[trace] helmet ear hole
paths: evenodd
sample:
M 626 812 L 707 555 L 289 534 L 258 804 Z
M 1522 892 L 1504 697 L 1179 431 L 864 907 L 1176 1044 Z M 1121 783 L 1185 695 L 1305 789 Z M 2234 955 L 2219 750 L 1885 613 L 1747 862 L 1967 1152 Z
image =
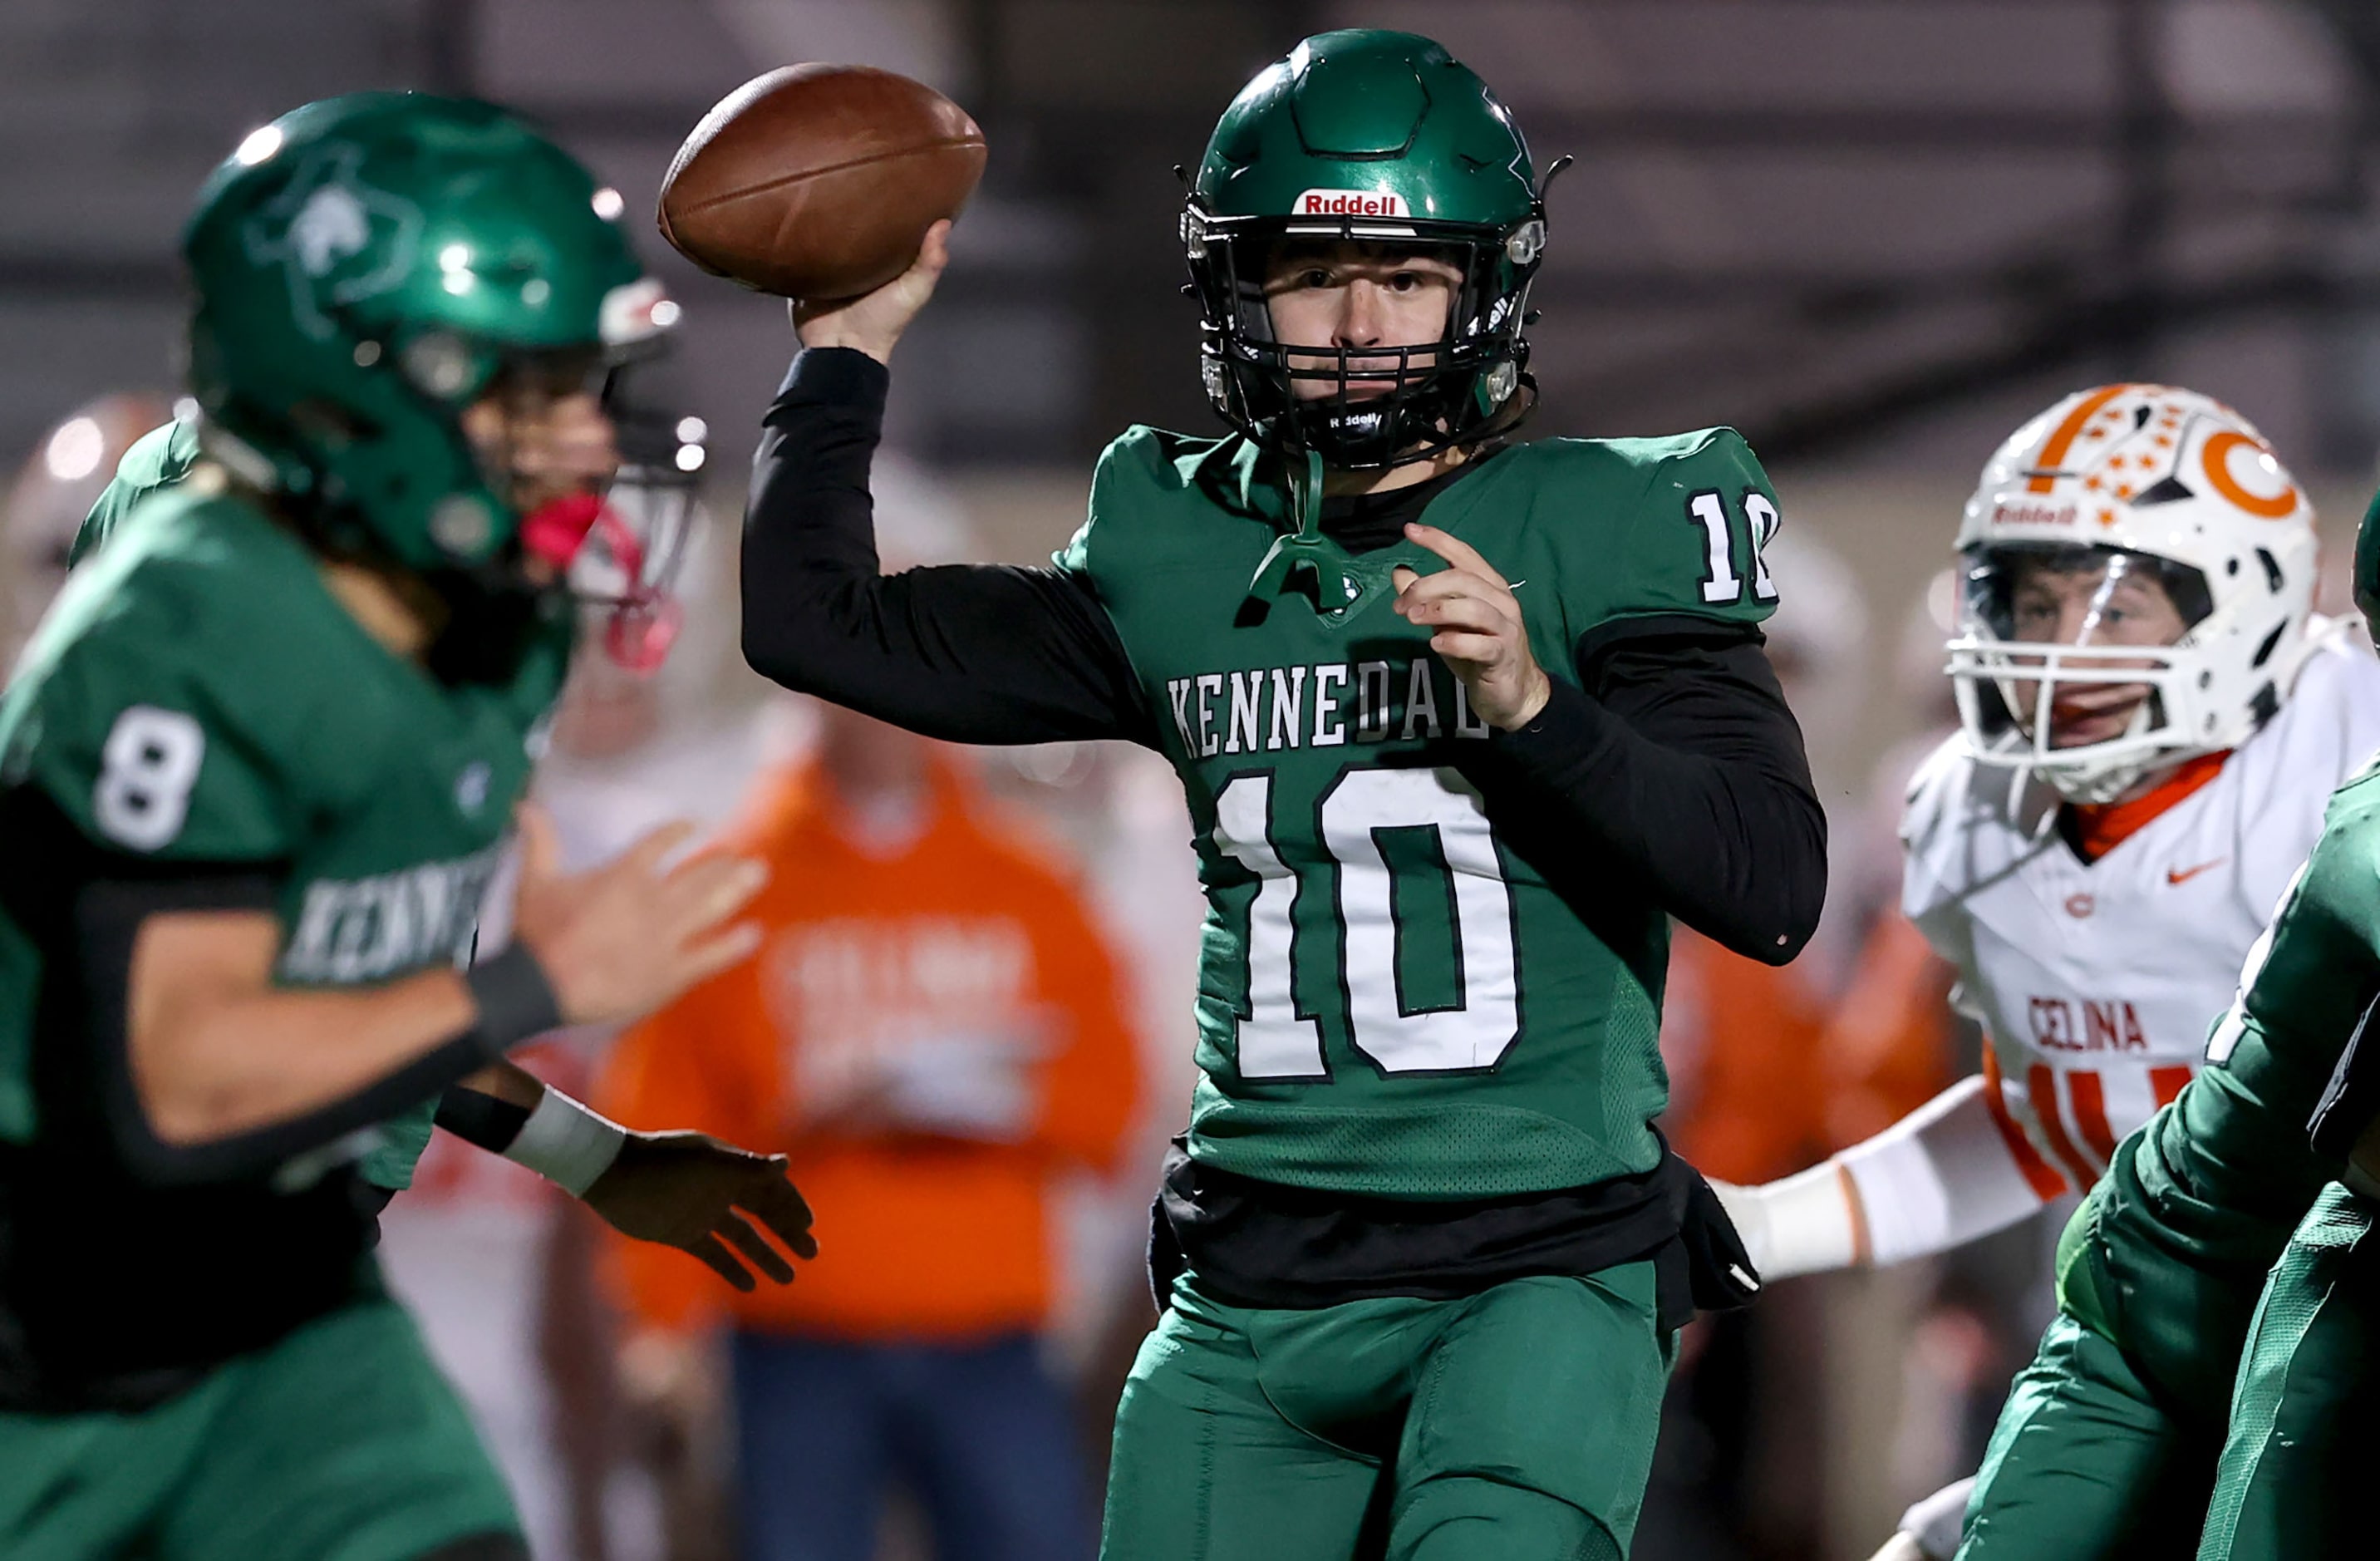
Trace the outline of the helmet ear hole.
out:
M 2284 583 L 2284 575 L 2280 566 L 2271 552 L 2259 546 L 2255 551 L 2255 555 L 2264 568 L 2269 591 L 2277 595 L 2281 592 Z

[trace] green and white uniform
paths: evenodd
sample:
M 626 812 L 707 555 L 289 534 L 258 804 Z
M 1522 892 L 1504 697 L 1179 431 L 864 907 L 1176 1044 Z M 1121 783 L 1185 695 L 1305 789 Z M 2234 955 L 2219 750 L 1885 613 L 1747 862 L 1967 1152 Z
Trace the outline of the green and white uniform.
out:
M 94 884 L 233 880 L 263 885 L 285 932 L 277 976 L 290 986 L 372 984 L 464 957 L 530 763 L 529 747 L 566 668 L 571 619 L 564 613 L 508 685 L 446 688 L 373 641 L 329 592 L 311 553 L 249 503 L 187 487 L 141 501 L 71 579 L 0 702 L 0 775 L 11 817 L 50 819 L 69 843 L 0 869 L 0 1554 L 89 1555 L 143 1542 L 175 1555 L 411 1557 L 457 1536 L 514 1527 L 504 1488 L 402 1314 L 383 1297 L 369 1251 L 371 1210 L 404 1184 L 430 1128 L 431 1103 L 339 1149 L 230 1185 L 155 1188 L 128 1174 L 112 1139 L 125 1104 L 117 1062 L 82 1043 L 73 909 Z M 388 1471 L 380 1484 L 323 1473 L 350 1452 Z M 242 1409 L 261 1399 L 276 1407 L 269 1423 Z
M 1281 1186 L 1400 1201 L 1480 1200 L 1576 1187 L 1651 1169 L 1661 1152 L 1649 1126 L 1667 1102 L 1657 1033 L 1669 938 L 1666 918 L 1640 896 L 1599 894 L 1587 861 L 1539 839 L 1524 855 L 1492 825 L 1463 765 L 1489 733 L 1419 628 L 1391 610 L 1390 570 L 1443 565 L 1404 541 L 1356 559 L 1364 593 L 1343 613 L 1318 613 L 1293 595 L 1247 612 L 1249 581 L 1282 529 L 1281 491 L 1245 440 L 1194 440 L 1137 428 L 1111 446 L 1094 483 L 1089 522 L 1059 562 L 1088 579 L 1122 639 L 1187 792 L 1210 909 L 1202 943 L 1197 1083 L 1186 1146 L 1193 1162 Z M 1111 1559 L 1252 1555 L 1271 1535 L 1282 1555 L 1334 1555 L 1372 1503 L 1393 1554 L 1438 1555 L 1522 1543 L 1529 1553 L 1623 1555 L 1641 1501 L 1670 1351 L 1646 1262 L 1585 1277 L 1529 1278 L 1457 1299 L 1378 1299 L 1301 1311 L 1234 1307 L 1201 1291 L 1195 1260 L 1132 1373 L 1119 1415 L 1105 1553 Z M 1507 449 L 1432 501 L 1423 517 L 1475 547 L 1517 585 L 1536 656 L 1555 677 L 1572 678 L 1578 647 L 1658 625 L 1749 628 L 1769 615 L 1775 595 L 1757 555 L 1777 512 L 1766 480 L 1739 435 L 1714 430 L 1668 439 L 1544 442 Z
M 1659 1154 L 1649 1123 L 1667 1103 L 1657 1031 L 1668 945 L 1667 918 L 1640 896 L 1612 896 L 1613 916 L 1590 922 L 1593 886 L 1553 882 L 1498 837 L 1462 767 L 1468 744 L 1484 756 L 1489 729 L 1418 628 L 1393 612 L 1390 570 L 1445 567 L 1418 544 L 1402 541 L 1356 560 L 1367 588 L 1350 610 L 1318 614 L 1292 595 L 1246 622 L 1250 579 L 1282 530 L 1282 488 L 1245 440 L 1189 439 L 1142 427 L 1119 438 L 1099 465 L 1087 523 L 1059 563 L 1088 579 L 1131 658 L 1187 793 L 1210 913 L 1202 943 L 1197 1084 L 1187 1144 L 1196 1161 L 1275 1184 L 1402 1200 L 1476 1199 L 1566 1188 L 1650 1169 Z M 1769 616 L 1776 595 L 1755 550 L 1778 515 L 1767 482 L 1739 434 L 1718 428 L 1661 440 L 1548 440 L 1507 449 L 1431 503 L 1425 518 L 1480 550 L 1516 587 L 1537 660 L 1555 677 L 1575 681 L 1576 650 L 1660 620 L 1748 628 Z
M 281 987 L 368 987 L 465 958 L 531 755 L 569 661 L 576 606 L 557 578 L 598 512 L 577 497 L 524 517 L 517 474 L 465 433 L 467 409 L 522 383 L 564 394 L 659 335 L 674 316 L 616 226 L 618 208 L 569 154 L 492 105 L 417 93 L 357 93 L 307 104 L 254 131 L 206 180 L 181 239 L 192 287 L 187 381 L 200 420 L 144 439 L 87 528 L 82 557 L 0 698 L 0 1549 L 12 1558 L 137 1555 L 163 1561 L 409 1561 L 465 1544 L 484 1557 L 521 1548 L 504 1484 L 370 1262 L 374 1213 L 408 1177 L 438 1094 L 543 1008 L 502 1021 L 500 972 L 480 983 L 483 1024 L 298 1117 L 188 1143 L 157 1133 L 132 1073 L 131 971 L 144 925 L 176 910 L 270 913 L 281 931 L 273 980 Z M 391 653 L 330 592 L 321 561 L 343 557 L 407 582 L 436 604 L 419 662 Z
M 1207 902 L 1196 1018 L 1199 1080 L 1151 1244 L 1172 1305 L 1135 1365 L 1117 1421 L 1102 1550 L 1110 1561 L 1624 1555 L 1636 1520 L 1684 1277 L 1699 1299 L 1734 1300 L 1754 1286 L 1712 1195 L 1663 1151 L 1651 1124 L 1668 1099 L 1657 1039 L 1672 909 L 1748 954 L 1790 958 L 1816 920 L 1824 828 L 1798 736 L 1757 644 L 1777 593 L 1759 555 L 1779 520 L 1767 482 L 1736 433 L 1505 444 L 1534 398 L 1523 327 L 1547 228 L 1536 173 L 1506 105 L 1429 40 L 1366 30 L 1318 34 L 1251 80 L 1219 123 L 1182 214 L 1208 394 L 1230 437 L 1127 431 L 1099 462 L 1086 526 L 1049 572 L 961 567 L 880 574 L 864 492 L 888 382 L 882 364 L 849 348 L 804 351 L 766 418 L 746 526 L 744 649 L 767 677 L 933 737 L 982 743 L 1125 737 L 1162 751 L 1183 780 Z M 1261 283 L 1287 243 L 1417 248 L 1454 273 L 1437 340 L 1345 354 L 1281 340 Z M 1396 612 L 1393 571 L 1448 567 L 1406 533 L 1416 520 L 1468 543 L 1507 579 L 1553 696 L 1522 730 L 1493 734 L 1422 628 Z M 1459 448 L 1465 459 L 1335 509 L 1328 474 L 1379 470 Z
M 2204 1069 L 2160 1112 L 2125 1141 L 2061 1238 L 2058 1271 L 2061 1314 L 2014 1389 L 1989 1446 L 1960 1555 L 1969 1561 L 2052 1554 L 2072 1540 L 2070 1481 L 2095 1489 L 2119 1481 L 2134 1494 L 2127 1530 L 2141 1555 L 2169 1555 L 2195 1543 L 2260 1285 L 2338 1165 L 2313 1152 L 2306 1128 L 2361 1013 L 2380 991 L 2380 774 L 2368 767 L 2335 795 L 2308 863 L 2248 959 L 2240 994 L 2213 1031 Z

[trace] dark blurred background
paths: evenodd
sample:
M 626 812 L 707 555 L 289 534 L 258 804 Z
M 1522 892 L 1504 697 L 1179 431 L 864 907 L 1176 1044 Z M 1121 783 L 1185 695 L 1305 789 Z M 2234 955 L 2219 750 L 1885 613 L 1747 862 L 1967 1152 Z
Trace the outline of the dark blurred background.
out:
M 2380 7 L 2370 0 L 0 0 L 0 460 L 23 464 L 22 495 L 93 479 L 77 467 L 97 436 L 52 437 L 75 408 L 116 391 L 172 393 L 183 303 L 175 238 L 193 189 L 249 129 L 307 99 L 367 87 L 418 87 L 506 102 L 548 128 L 649 212 L 682 135 L 719 96 L 766 67 L 802 60 L 868 62 L 917 76 L 956 97 L 983 124 L 992 151 L 984 187 L 958 226 L 945 283 L 904 342 L 890 439 L 910 462 L 883 504 L 904 556 L 1031 559 L 1062 542 L 1099 446 L 1127 422 L 1213 426 L 1196 384 L 1193 307 L 1181 295 L 1177 165 L 1195 164 L 1216 116 L 1245 79 L 1307 32 L 1354 24 L 1420 30 L 1478 69 L 1513 106 L 1540 165 L 1570 153 L 1552 196 L 1533 367 L 1544 388 L 1534 433 L 1657 433 L 1724 421 L 1745 431 L 1777 479 L 1789 519 L 1774 648 L 1834 817 L 1838 860 L 1829 932 L 1782 988 L 1731 985 L 1742 973 L 1687 943 L 1663 1040 L 1682 1095 L 1674 1133 L 1720 1130 L 1692 1119 L 1730 1058 L 1798 1048 L 1815 1061 L 1753 1135 L 1765 1146 L 1714 1170 L 1739 1180 L 1783 1172 L 1879 1125 L 1973 1061 L 1940 1001 L 1939 970 L 1905 970 L 1893 994 L 1864 987 L 1864 952 L 1890 914 L 1896 775 L 1940 732 L 1940 648 L 1958 507 L 1990 449 L 2021 421 L 2070 390 L 2111 378 L 2166 379 L 2231 403 L 2261 426 L 2323 511 L 2337 556 L 2373 485 L 2380 448 Z M 1865 1556 L 1910 1498 L 1970 1466 L 2009 1373 L 2040 1324 L 2042 1230 L 1967 1259 L 1781 1286 L 1763 1310 L 1770 1322 L 1696 1335 L 1638 1555 L 1657 1558 Z M 734 664 L 730 556 L 744 452 L 793 342 L 779 304 L 695 273 L 646 229 L 644 251 L 686 308 L 676 356 L 660 372 L 674 408 L 709 425 L 713 518 L 689 591 L 705 609 L 676 667 L 645 690 L 580 689 L 585 736 L 541 783 L 591 855 L 626 837 L 627 822 L 689 811 L 711 822 L 768 766 L 815 743 L 815 713 L 773 701 Z M 1111 1181 L 1068 1194 L 1050 1352 L 1084 1412 L 1086 1470 L 1145 1304 L 1133 1298 L 1133 1223 L 1188 1083 L 1186 831 L 1169 778 L 1129 757 L 1042 750 L 983 762 L 984 785 L 1039 812 L 1105 909 L 1143 1032 L 1142 1147 Z M 620 1339 L 587 1316 L 512 1316 L 503 1339 L 471 1299 L 492 1280 L 423 1269 L 411 1283 L 456 1373 L 553 1454 L 536 1428 L 636 1384 L 565 1381 Z M 718 1554 L 702 1498 L 602 1472 L 612 1452 L 553 1476 L 555 1555 Z M 702 1434 L 622 1434 L 620 1468 L 718 1470 Z M 583 1231 L 540 1249 L 565 1296 L 599 1293 Z M 887 1554 L 929 1554 L 917 1524 L 895 1514 Z M 1917 1018 L 1877 1039 L 1879 1004 Z
M 1172 165 L 1195 161 L 1219 107 L 1251 72 L 1307 31 L 1356 23 L 1429 31 L 1482 71 L 1516 109 L 1539 157 L 1577 156 L 1553 201 L 1556 242 L 1539 288 L 1546 428 L 1565 433 L 1649 431 L 1725 419 L 1744 428 L 1771 460 L 1961 467 L 2026 410 L 2119 361 L 2225 394 L 2301 464 L 2361 467 L 2380 432 L 2371 254 L 2380 10 L 2356 0 L 1477 0 L 1461 5 L 1204 0 L 13 0 L 0 10 L 0 445 L 30 441 L 61 401 L 164 371 L 180 297 L 171 242 L 193 183 L 248 128 L 302 99 L 364 86 L 416 86 L 503 99 L 544 121 L 647 207 L 671 149 L 710 101 L 760 67 L 805 57 L 871 61 L 916 74 L 962 99 L 989 131 L 993 159 L 902 401 L 910 444 L 934 459 L 1014 466 L 1080 459 L 1109 437 L 1120 409 L 1156 421 L 1199 422 L 1187 305 L 1164 302 L 1179 277 Z M 667 258 L 693 309 L 686 366 L 714 421 L 737 426 L 777 367 L 764 304 L 701 282 Z

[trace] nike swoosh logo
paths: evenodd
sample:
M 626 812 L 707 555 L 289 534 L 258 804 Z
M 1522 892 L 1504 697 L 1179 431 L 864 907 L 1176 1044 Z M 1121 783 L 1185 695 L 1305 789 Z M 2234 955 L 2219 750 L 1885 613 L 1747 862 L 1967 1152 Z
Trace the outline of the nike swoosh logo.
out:
M 2166 875 L 2168 885 L 2178 885 L 2228 860 L 2227 857 L 2215 859 L 2207 862 L 2184 870 L 2177 871 L 2169 868 Z

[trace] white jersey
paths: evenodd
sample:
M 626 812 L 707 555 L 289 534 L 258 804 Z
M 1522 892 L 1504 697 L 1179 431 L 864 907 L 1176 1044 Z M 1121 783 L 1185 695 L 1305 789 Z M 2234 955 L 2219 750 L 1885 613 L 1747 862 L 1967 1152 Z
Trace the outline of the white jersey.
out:
M 1949 739 L 1917 774 L 1904 818 L 1904 910 L 1960 973 L 1959 1006 L 1983 1024 L 1987 1039 L 1985 1094 L 2007 1146 L 2038 1198 L 2088 1187 L 2105 1168 L 2119 1140 L 2179 1091 L 2201 1056 L 2211 1024 L 2229 1005 L 2243 959 L 2318 835 L 2327 798 L 2380 746 L 2380 660 L 2337 624 L 2310 624 L 2313 646 L 2279 711 L 2206 782 L 2092 862 L 2083 862 L 2055 828 L 2058 797 L 2014 771 L 1977 765 L 1962 737 Z

